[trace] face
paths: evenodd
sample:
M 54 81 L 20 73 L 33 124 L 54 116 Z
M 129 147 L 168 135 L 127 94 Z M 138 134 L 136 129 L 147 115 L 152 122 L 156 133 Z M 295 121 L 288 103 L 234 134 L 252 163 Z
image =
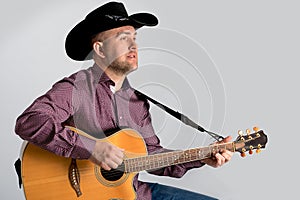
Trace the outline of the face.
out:
M 116 73 L 121 74 L 127 74 L 137 69 L 138 63 L 138 54 L 136 40 L 136 30 L 131 26 L 125 26 L 113 29 L 101 33 L 100 41 L 102 41 L 102 51 L 104 56 L 103 59 L 106 66 Z

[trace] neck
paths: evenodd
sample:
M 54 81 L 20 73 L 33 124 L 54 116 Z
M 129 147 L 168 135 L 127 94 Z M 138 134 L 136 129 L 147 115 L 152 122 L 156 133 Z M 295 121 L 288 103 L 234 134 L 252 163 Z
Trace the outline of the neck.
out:
M 119 75 L 114 72 L 108 68 L 106 68 L 104 72 L 105 72 L 108 77 L 115 83 L 115 91 L 117 91 L 121 88 L 126 77 L 126 75 Z
M 99 60 L 95 60 L 95 62 L 97 65 L 97 66 L 101 68 L 105 73 L 115 84 L 115 91 L 117 91 L 121 88 L 126 77 L 126 74 L 123 74 L 117 73 L 110 68 L 104 65 L 102 64 L 104 63 L 97 61 Z

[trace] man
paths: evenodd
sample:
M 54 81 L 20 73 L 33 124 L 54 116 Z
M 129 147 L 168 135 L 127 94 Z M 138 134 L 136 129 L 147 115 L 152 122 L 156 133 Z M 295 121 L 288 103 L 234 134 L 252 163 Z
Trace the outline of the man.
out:
M 142 136 L 146 144 L 148 153 L 152 154 L 165 151 L 160 145 L 158 138 L 155 134 L 152 126 L 148 101 L 135 94 L 126 77 L 131 72 L 138 68 L 138 53 L 136 41 L 137 34 L 136 30 L 144 26 L 154 26 L 158 24 L 158 20 L 154 15 L 147 13 L 139 13 L 128 16 L 126 9 L 122 3 L 110 2 L 101 6 L 90 13 L 70 31 L 66 39 L 65 47 L 68 57 L 80 61 L 93 59 L 95 63 L 92 67 L 78 72 L 55 83 L 48 92 L 35 100 L 17 119 L 15 131 L 21 138 L 61 156 L 79 159 L 87 159 L 106 170 L 116 169 L 123 161 L 125 149 L 120 148 L 111 143 L 100 140 L 96 140 L 75 133 L 66 126 L 73 126 L 97 138 L 104 138 L 113 130 L 123 127 L 127 127 L 137 130 Z M 171 187 L 139 181 L 137 175 L 134 179 L 133 184 L 137 199 L 214 199 L 207 196 Z M 215 154 L 212 158 L 162 168 L 149 172 L 161 176 L 182 177 L 189 169 L 201 167 L 206 164 L 217 168 L 230 160 L 232 155 L 230 151 L 225 150 Z M 222 142 L 229 142 L 231 138 L 227 137 Z

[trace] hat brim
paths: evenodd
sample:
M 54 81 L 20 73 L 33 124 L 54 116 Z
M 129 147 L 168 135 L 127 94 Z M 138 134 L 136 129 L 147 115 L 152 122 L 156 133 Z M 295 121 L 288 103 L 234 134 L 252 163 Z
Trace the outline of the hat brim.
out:
M 113 23 L 104 19 L 100 19 L 96 21 L 87 20 L 83 20 L 74 27 L 68 34 L 66 38 L 65 45 L 65 49 L 68 56 L 73 59 L 78 61 L 82 61 L 91 59 L 92 57 L 90 54 L 92 50 L 92 46 L 91 42 L 93 37 L 97 34 L 104 31 L 128 25 L 133 26 L 136 30 L 144 26 L 154 26 L 158 24 L 158 19 L 153 15 L 149 13 L 137 13 L 132 15 L 128 16 L 128 20 L 120 21 L 114 21 Z

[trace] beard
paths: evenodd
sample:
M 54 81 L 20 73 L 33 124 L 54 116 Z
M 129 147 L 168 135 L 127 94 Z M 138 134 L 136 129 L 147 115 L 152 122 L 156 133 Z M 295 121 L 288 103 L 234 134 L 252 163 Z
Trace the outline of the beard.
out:
M 134 67 L 129 63 L 125 61 L 121 61 L 115 60 L 108 66 L 109 69 L 113 71 L 118 75 L 125 75 L 134 70 Z

